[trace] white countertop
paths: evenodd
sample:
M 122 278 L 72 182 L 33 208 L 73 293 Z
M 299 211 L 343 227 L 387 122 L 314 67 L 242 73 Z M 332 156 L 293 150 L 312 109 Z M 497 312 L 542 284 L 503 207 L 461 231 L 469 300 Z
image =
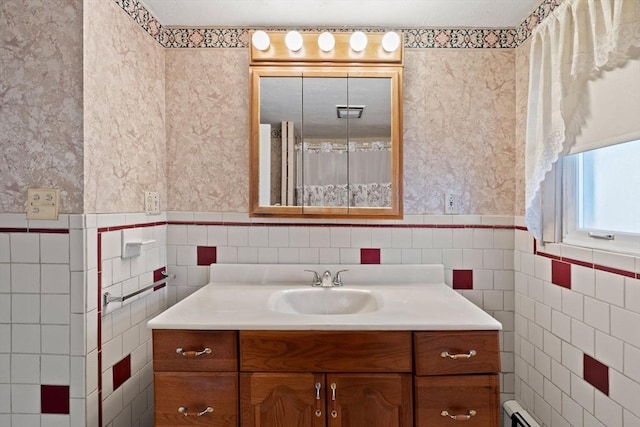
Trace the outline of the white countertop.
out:
M 222 274 L 212 264 L 211 275 L 212 282 L 149 321 L 148 326 L 154 329 L 229 330 L 501 330 L 501 323 L 442 282 L 442 266 L 414 266 L 408 275 L 396 272 L 399 266 L 331 266 L 319 268 L 315 266 L 257 266 L 257 273 L 246 266 L 232 267 L 222 267 Z M 310 267 L 322 274 L 325 268 L 335 271 L 343 267 L 350 270 L 343 275 L 344 286 L 338 289 L 363 289 L 372 292 L 380 303 L 378 311 L 337 315 L 284 313 L 270 309 L 270 300 L 276 292 L 289 289 L 300 289 L 311 288 L 303 282 L 309 279 L 310 273 L 294 273 Z M 384 283 L 360 282 L 364 275 L 371 274 Z M 241 268 L 238 272 L 242 277 L 236 281 L 228 281 L 233 275 L 233 268 Z M 277 274 L 263 271 L 265 267 L 277 269 Z M 283 274 L 292 281 L 285 282 L 276 276 Z M 324 293 L 334 289 L 323 289 Z

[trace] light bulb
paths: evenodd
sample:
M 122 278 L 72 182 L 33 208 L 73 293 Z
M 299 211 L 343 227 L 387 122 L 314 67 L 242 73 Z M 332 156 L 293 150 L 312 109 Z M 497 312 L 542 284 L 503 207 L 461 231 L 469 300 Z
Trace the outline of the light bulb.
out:
M 350 45 L 353 50 L 357 52 L 361 52 L 366 48 L 368 40 L 366 34 L 360 31 L 357 31 L 352 34 L 350 38 Z
M 297 52 L 302 48 L 303 42 L 302 36 L 299 32 L 295 31 L 289 31 L 285 38 L 285 43 L 288 48 L 292 51 Z
M 332 50 L 335 46 L 335 40 L 334 36 L 330 33 L 326 31 L 320 34 L 318 38 L 318 45 L 321 50 L 325 52 L 328 52 Z
M 270 44 L 270 40 L 269 35 L 265 32 L 260 30 L 253 33 L 252 38 L 252 43 L 255 48 L 261 51 L 265 51 L 269 48 Z
M 383 37 L 382 41 L 382 45 L 383 49 L 387 52 L 393 52 L 399 48 L 400 44 L 400 39 L 399 35 L 395 32 L 387 32 Z

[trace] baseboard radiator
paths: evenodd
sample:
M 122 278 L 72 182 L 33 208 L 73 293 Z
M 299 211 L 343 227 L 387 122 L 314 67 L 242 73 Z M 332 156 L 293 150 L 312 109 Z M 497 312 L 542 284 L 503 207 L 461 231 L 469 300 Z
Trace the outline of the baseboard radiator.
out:
M 526 411 L 514 400 L 511 400 L 504 403 L 503 407 L 504 411 L 504 420 L 503 427 L 540 427 L 538 423 L 532 418 L 530 414 Z

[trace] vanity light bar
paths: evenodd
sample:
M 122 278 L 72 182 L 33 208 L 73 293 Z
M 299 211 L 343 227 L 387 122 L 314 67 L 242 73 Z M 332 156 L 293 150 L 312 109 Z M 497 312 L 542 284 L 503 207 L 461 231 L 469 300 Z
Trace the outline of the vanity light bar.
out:
M 352 64 L 383 63 L 402 65 L 403 61 L 403 37 L 401 33 L 393 32 L 366 33 L 361 31 L 349 33 L 322 31 L 324 32 L 305 32 L 291 31 L 285 32 L 275 31 L 271 32 L 259 30 L 251 33 L 250 60 L 252 65 L 271 63 L 319 63 L 323 62 Z

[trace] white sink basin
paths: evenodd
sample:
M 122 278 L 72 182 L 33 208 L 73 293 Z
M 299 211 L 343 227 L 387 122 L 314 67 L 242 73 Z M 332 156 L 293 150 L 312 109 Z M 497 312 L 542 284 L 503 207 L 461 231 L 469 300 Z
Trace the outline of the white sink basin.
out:
M 375 293 L 367 290 L 355 289 L 309 287 L 311 288 L 281 290 L 273 293 L 270 297 L 268 303 L 270 309 L 277 312 L 300 314 L 327 315 L 345 315 L 378 311 L 381 305 Z

